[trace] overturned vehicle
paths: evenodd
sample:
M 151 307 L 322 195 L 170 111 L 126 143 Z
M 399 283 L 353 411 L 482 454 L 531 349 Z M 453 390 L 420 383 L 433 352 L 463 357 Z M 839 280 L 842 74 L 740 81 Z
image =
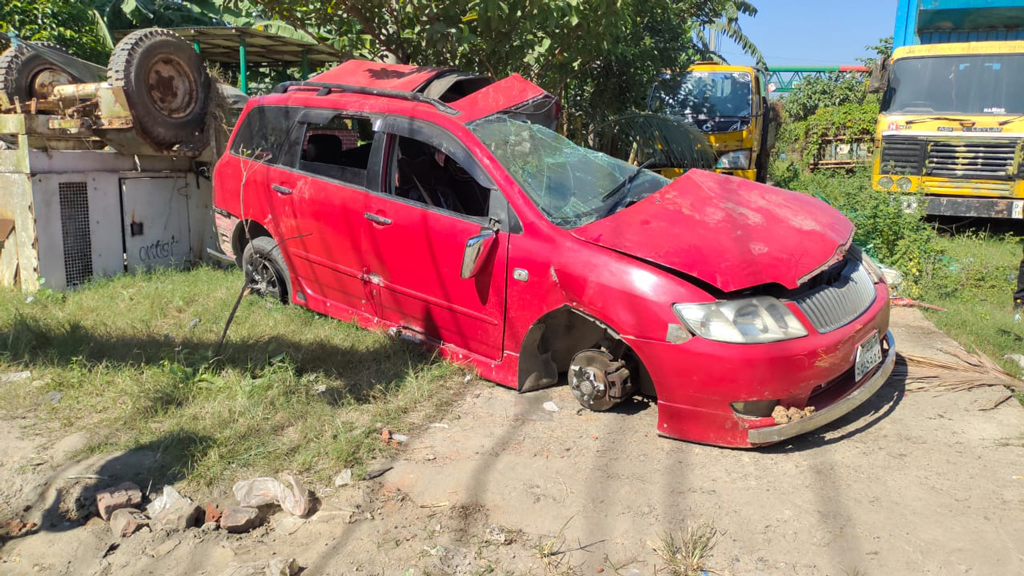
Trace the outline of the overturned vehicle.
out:
M 283 84 L 272 94 L 250 101 L 214 174 L 215 209 L 221 250 L 242 266 L 255 292 L 370 328 L 384 328 L 437 346 L 447 358 L 473 366 L 483 377 L 525 393 L 565 381 L 583 407 L 601 411 L 639 394 L 657 398 L 660 435 L 722 446 L 748 447 L 775 443 L 821 426 L 852 410 L 882 385 L 892 370 L 896 351 L 888 326 L 888 288 L 876 265 L 851 243 L 854 227 L 842 214 L 815 198 L 728 176 L 693 169 L 675 180 L 579 146 L 552 131 L 556 99 L 518 75 L 496 81 L 430 68 L 350 61 L 307 82 Z M 799 411 L 799 420 L 781 416 Z

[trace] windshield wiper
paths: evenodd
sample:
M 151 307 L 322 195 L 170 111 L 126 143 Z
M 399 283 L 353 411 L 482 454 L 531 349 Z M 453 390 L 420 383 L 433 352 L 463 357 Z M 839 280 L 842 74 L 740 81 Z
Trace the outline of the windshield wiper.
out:
M 654 163 L 654 158 L 649 158 L 637 167 L 638 168 L 600 198 L 602 202 L 607 201 L 621 190 L 627 186 L 631 186 L 632 182 L 649 166 Z M 602 218 L 614 213 L 619 207 L 630 195 L 628 189 L 626 194 L 612 205 L 602 216 Z
M 997 126 L 1004 126 L 1006 125 L 1024 118 L 1024 114 L 1022 114 L 1000 121 Z
M 932 116 L 928 117 L 910 119 L 904 123 L 908 125 L 924 122 L 942 120 L 946 121 L 965 122 L 970 122 L 970 119 L 948 117 L 946 116 Z

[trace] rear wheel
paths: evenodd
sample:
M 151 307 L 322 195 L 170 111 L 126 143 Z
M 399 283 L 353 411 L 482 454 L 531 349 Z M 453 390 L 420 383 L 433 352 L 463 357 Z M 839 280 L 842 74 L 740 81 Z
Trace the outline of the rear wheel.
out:
M 210 79 L 202 59 L 191 44 L 169 30 L 150 28 L 133 32 L 120 41 L 115 48 L 108 65 L 108 81 L 114 86 L 122 88 L 138 129 L 157 147 L 168 149 L 180 144 L 198 144 L 203 138 L 211 85 Z
M 247 285 L 254 294 L 273 299 L 287 305 L 290 301 L 291 289 L 289 272 L 279 247 L 273 238 L 264 236 L 253 239 L 246 247 L 243 253 L 242 264 Z
M 34 98 L 45 99 L 49 97 L 56 86 L 81 82 L 79 78 L 44 56 L 20 44 L 9 48 L 0 55 L 0 88 L 12 103 L 16 97 L 22 104 Z M 36 42 L 35 44 L 70 55 L 66 50 L 56 44 L 48 42 Z

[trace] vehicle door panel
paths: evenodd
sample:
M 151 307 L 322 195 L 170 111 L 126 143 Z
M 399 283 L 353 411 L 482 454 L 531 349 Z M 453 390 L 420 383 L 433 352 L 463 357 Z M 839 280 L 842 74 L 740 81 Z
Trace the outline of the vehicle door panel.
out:
M 370 282 L 380 289 L 381 316 L 387 321 L 412 328 L 429 337 L 489 359 L 500 359 L 502 353 L 508 242 L 508 232 L 499 231 L 480 271 L 474 278 L 462 279 L 461 273 L 466 244 L 469 239 L 478 235 L 488 223 L 487 218 L 469 217 L 388 194 L 373 194 L 368 197 L 366 231 L 364 246 Z M 455 150 L 459 145 L 448 142 L 438 146 L 464 163 L 473 159 L 465 149 Z M 386 124 L 389 132 L 408 137 L 414 133 L 409 125 Z M 469 173 L 478 172 L 483 169 L 476 165 Z M 393 136 L 389 135 L 388 147 L 392 148 Z

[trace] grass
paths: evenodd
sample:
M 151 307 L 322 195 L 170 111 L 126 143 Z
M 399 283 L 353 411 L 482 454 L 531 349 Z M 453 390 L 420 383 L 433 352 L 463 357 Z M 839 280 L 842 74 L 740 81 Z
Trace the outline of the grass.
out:
M 674 576 L 698 576 L 709 570 L 707 563 L 709 556 L 721 537 L 719 530 L 711 522 L 703 521 L 695 525 L 688 526 L 684 532 L 670 533 L 665 533 L 655 542 L 651 543 L 653 550 L 666 565 L 668 572 Z
M 941 235 L 938 245 L 942 252 L 926 274 L 921 284 L 921 298 L 929 303 L 945 308 L 946 312 L 926 311 L 926 315 L 941 329 L 973 353 L 976 348 L 991 358 L 1012 374 L 1021 375 L 1023 369 L 1016 363 L 1003 357 L 1008 354 L 1024 354 L 1024 324 L 1013 322 L 1012 295 L 1015 289 L 1017 272 L 1022 256 L 1020 239 L 1010 235 L 991 235 L 976 231 L 954 235 Z
M 212 354 L 243 280 L 239 271 L 201 268 L 186 272 L 164 271 L 100 280 L 67 294 L 43 291 L 31 298 L 12 290 L 0 290 L 0 373 L 31 370 L 33 383 L 3 384 L 6 409 L 42 411 L 69 428 L 89 431 L 94 450 L 146 448 L 160 453 L 167 473 L 205 487 L 251 474 L 272 475 L 286 469 L 322 483 L 347 466 L 355 468 L 357 477 L 369 460 L 392 451 L 378 437 L 381 425 L 404 433 L 452 405 L 463 386 L 463 371 L 412 344 L 292 307 L 249 296 L 243 300 L 219 358 Z M 53 390 L 64 395 L 56 405 L 39 400 Z

